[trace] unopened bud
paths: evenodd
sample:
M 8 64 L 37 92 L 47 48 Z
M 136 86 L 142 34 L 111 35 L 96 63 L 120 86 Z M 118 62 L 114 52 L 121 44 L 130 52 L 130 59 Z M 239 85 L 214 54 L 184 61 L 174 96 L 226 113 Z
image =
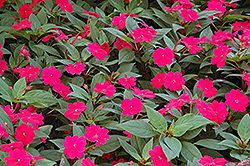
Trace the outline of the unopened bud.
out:
M 91 149 L 94 150 L 97 148 L 94 146 L 92 146 Z
M 88 90 L 88 86 L 89 85 L 85 84 L 83 85 L 84 89 Z
M 97 110 L 99 111 L 103 109 L 105 105 L 102 105 L 98 107 Z
M 8 87 L 10 88 L 8 89 L 13 90 L 13 87 L 11 86 Z
M 241 145 L 241 142 L 240 141 L 236 141 L 237 145 Z
M 32 89 L 33 86 L 28 86 L 24 89 L 28 90 Z

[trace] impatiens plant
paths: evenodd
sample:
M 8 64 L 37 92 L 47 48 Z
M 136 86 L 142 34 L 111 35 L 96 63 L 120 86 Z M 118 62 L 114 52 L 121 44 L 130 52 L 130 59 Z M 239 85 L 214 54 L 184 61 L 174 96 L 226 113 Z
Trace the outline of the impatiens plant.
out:
M 250 165 L 250 118 L 249 114 L 250 74 L 250 43 L 249 0 L 243 0 L 80 0 L 0 0 L 0 165 L 15 166 L 125 166 L 129 165 L 140 166 L 223 166 Z

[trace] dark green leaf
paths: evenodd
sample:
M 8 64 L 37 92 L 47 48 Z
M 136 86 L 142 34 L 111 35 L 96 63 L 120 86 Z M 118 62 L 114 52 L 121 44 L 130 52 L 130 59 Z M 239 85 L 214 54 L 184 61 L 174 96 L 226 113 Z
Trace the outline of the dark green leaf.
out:
M 141 161 L 141 157 L 133 146 L 132 146 L 125 141 L 119 138 L 118 138 L 122 147 L 124 148 L 126 152 L 135 158 L 136 160 Z

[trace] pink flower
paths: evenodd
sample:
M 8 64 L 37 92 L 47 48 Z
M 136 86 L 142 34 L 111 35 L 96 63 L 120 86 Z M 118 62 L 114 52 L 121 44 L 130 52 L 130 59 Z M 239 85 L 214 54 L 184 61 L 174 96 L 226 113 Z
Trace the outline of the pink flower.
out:
M 180 16 L 182 17 L 184 21 L 188 22 L 189 21 L 191 22 L 198 21 L 196 20 L 200 17 L 199 16 L 196 11 L 192 10 L 190 10 L 182 9 L 181 12 Z
M 130 99 L 128 98 L 124 99 L 121 103 L 121 107 L 123 110 L 122 114 L 125 116 L 127 115 L 131 116 L 136 114 L 142 111 L 143 104 L 142 104 L 141 100 L 135 97 Z
M 132 35 L 135 39 L 135 42 L 141 42 L 139 41 L 144 42 L 142 41 L 148 42 L 150 43 L 151 41 L 150 40 L 154 38 L 152 33 L 150 32 L 149 31 L 147 28 L 142 28 L 142 29 L 138 27 L 132 30 Z
M 81 161 L 82 166 L 98 166 L 100 165 L 95 165 L 95 163 L 94 163 L 88 158 L 86 159 L 82 159 L 82 163 Z
M 30 166 L 30 162 L 31 162 L 33 157 L 32 156 L 31 154 L 27 154 L 27 152 L 23 149 L 15 149 L 15 150 L 10 152 L 8 156 L 3 159 L 6 161 L 6 165 L 13 166 Z
M 152 55 L 154 59 L 155 59 L 154 64 L 157 64 L 159 66 L 166 66 L 164 65 L 168 64 L 170 65 L 172 62 L 172 60 L 174 57 L 175 56 L 173 51 L 168 47 L 167 47 L 164 49 L 160 48 L 156 49 Z
M 80 35 L 83 37 L 87 37 L 90 33 L 90 26 L 83 26 L 83 28 L 85 32 Z
M 2 44 L 0 44 L 0 59 L 2 57 L 3 53 L 1 50 L 2 46 Z
M 107 42 L 105 42 L 99 47 L 102 49 L 107 52 L 108 55 L 110 53 L 109 48 L 109 46 Z
M 217 11 L 221 13 L 217 13 L 214 15 L 218 17 L 222 15 L 226 12 L 226 7 L 222 6 L 223 4 L 221 2 L 211 1 L 206 2 L 208 3 L 208 8 L 203 11 Z M 213 18 L 213 16 L 208 17 L 211 18 Z
M 89 15 L 92 16 L 96 16 L 94 17 L 99 18 L 100 16 L 100 15 L 94 12 L 89 11 L 89 12 L 83 9 L 82 9 L 84 13 Z
M 227 54 L 229 54 L 232 50 L 233 49 L 228 49 L 228 47 L 226 46 L 218 46 L 218 47 L 216 50 L 215 48 L 213 52 L 215 56 L 216 57 L 211 58 L 211 62 L 212 64 L 216 64 L 218 68 L 223 67 L 225 64 L 225 59 L 227 58 Z
M 4 4 L 5 0 L 0 0 L 0 9 Z
M 41 125 L 45 124 L 44 123 L 43 121 L 44 117 L 43 118 L 42 114 L 32 113 L 31 115 L 31 112 L 25 109 L 23 110 L 20 109 L 19 111 L 21 112 L 17 114 L 18 118 L 20 118 L 24 123 L 28 123 L 33 125 L 35 130 L 38 130 L 38 126 Z
M 184 82 L 185 78 L 183 77 L 181 77 L 181 73 L 180 72 L 172 73 L 174 72 L 169 72 L 166 76 L 165 81 L 164 79 L 165 85 L 164 83 L 165 88 L 169 88 L 172 91 L 180 90 L 182 89 L 182 85 L 183 85 L 186 83 Z
M 248 86 L 250 86 L 250 73 L 246 73 L 244 70 L 243 74 L 245 75 L 241 78 L 245 81 L 246 81 Z
M 6 71 L 8 67 L 6 61 L 2 60 L 0 60 L 0 75 L 2 75 L 5 71 L 5 69 Z
M 68 0 L 56 0 L 56 2 L 55 0 L 56 4 L 60 6 L 62 11 L 71 13 L 72 11 L 73 13 L 74 7 L 73 9 L 73 5 L 70 4 Z
M 106 80 L 103 84 L 99 83 L 97 83 L 96 82 L 94 91 L 97 93 L 101 93 L 106 94 L 107 97 L 112 97 L 116 91 L 116 87 L 115 89 L 114 85 L 111 84 L 107 81 Z
M 161 74 L 161 73 L 156 74 L 154 78 L 152 80 L 151 78 L 151 83 L 149 84 L 153 85 L 153 88 L 157 88 L 158 89 L 162 87 L 162 86 L 165 82 L 165 80 L 167 76 L 167 75 L 164 71 L 164 73 Z
M 13 124 L 15 124 L 15 123 L 18 119 L 17 118 L 17 114 L 14 113 L 15 110 L 14 109 L 10 109 L 10 105 L 8 105 L 4 107 L 1 105 L 0 105 L 2 108 L 7 114 L 10 118 Z
M 32 26 L 31 27 L 32 21 L 29 21 L 28 23 L 28 18 L 25 19 L 20 22 L 20 23 L 13 25 L 12 26 L 13 29 L 16 30 L 20 30 L 26 28 L 31 28 Z
M 140 90 L 140 89 L 135 87 L 133 91 L 134 94 L 140 97 L 144 98 L 144 97 L 152 99 L 155 98 L 155 94 L 151 91 L 146 89 L 147 90 Z
M 9 153 L 15 150 L 16 149 L 23 149 L 24 146 L 22 142 L 11 142 L 13 143 L 6 144 L 2 144 L 0 147 L 0 148 L 4 148 L 2 149 L 1 150 L 1 151 Z
M 132 76 L 131 75 L 128 79 L 127 74 L 125 74 L 125 78 L 119 78 L 118 80 L 118 84 L 122 85 L 127 89 L 129 89 L 135 86 L 136 84 L 136 78 Z
M 88 46 L 88 50 L 95 58 L 100 60 L 104 60 L 107 55 L 107 52 L 100 47 L 98 43 L 93 42 L 93 44 L 89 43 Z
M 77 119 L 78 117 L 82 112 L 83 111 L 84 111 L 88 109 L 88 107 L 86 107 L 84 103 L 78 101 L 74 103 L 69 103 L 68 106 L 68 110 L 64 113 L 65 117 L 69 117 L 70 120 Z
M 5 138 L 9 137 L 9 133 L 8 135 L 6 128 L 1 126 L 1 123 L 0 126 L 0 139 L 1 137 L 5 137 Z
M 67 157 L 73 159 L 76 157 L 79 159 L 80 158 L 83 156 L 84 152 L 86 149 L 86 140 L 83 136 L 79 137 L 78 135 L 74 135 L 73 137 L 69 136 L 65 137 L 65 142 L 64 140 L 63 145 L 65 149 L 63 151 L 64 154 L 67 154 Z
M 161 146 L 157 145 L 152 149 L 154 150 L 149 150 L 149 152 L 148 152 L 151 157 L 152 162 L 154 166 L 171 166 L 172 162 L 170 161 L 169 163 L 166 156 L 163 151 Z
M 29 105 L 29 107 L 28 105 L 26 109 L 30 112 L 33 113 L 36 113 L 37 107 L 35 107 L 31 105 Z
M 183 105 L 188 102 L 189 99 L 190 101 L 190 95 L 189 97 L 188 93 L 184 93 L 178 98 L 174 98 L 169 100 L 170 104 L 165 107 L 169 107 L 171 104 L 171 109 L 173 108 L 177 108 L 175 109 L 180 110 Z
M 117 161 L 112 161 L 111 164 L 114 165 L 118 164 L 119 163 L 125 163 L 125 160 L 121 158 L 122 159 L 120 159 Z
M 216 114 L 213 110 L 211 106 L 211 103 L 208 103 L 210 104 L 203 102 L 205 101 L 197 101 L 197 102 L 196 106 L 198 110 L 202 115 L 208 119 L 211 119 L 209 120 L 213 119 Z
M 73 75 L 76 74 L 80 75 L 82 72 L 83 70 L 84 72 L 85 68 L 86 65 L 79 62 L 75 62 L 75 65 L 71 64 L 67 64 L 67 67 L 66 65 L 65 70 L 69 73 Z
M 19 72 L 20 78 L 20 79 L 25 77 L 26 81 L 26 83 L 28 83 L 28 79 L 31 83 L 34 79 L 38 78 L 39 73 L 40 75 L 39 69 L 40 71 L 39 67 L 37 67 L 35 68 L 32 64 L 31 66 L 27 66 L 24 68 L 20 68 L 18 72 Z
M 60 73 L 60 70 L 55 68 L 56 67 L 52 66 L 49 68 L 44 68 L 41 74 L 42 75 L 41 79 L 44 79 L 44 84 L 46 85 L 50 84 L 48 85 L 52 86 L 56 85 L 61 82 L 59 78 L 62 76 L 62 73 Z
M 235 21 L 232 25 L 233 27 L 233 31 L 238 31 L 243 30 L 244 32 L 245 29 L 249 29 L 250 28 L 250 24 L 249 21 L 241 22 L 236 21 L 236 23 Z
M 15 134 L 15 138 L 18 142 L 19 141 L 23 142 L 24 145 L 28 145 L 28 144 L 33 142 L 35 135 L 34 130 L 31 125 L 23 124 L 24 123 L 20 124 L 21 125 L 17 126 Z
M 69 96 L 68 95 L 73 92 L 69 90 L 71 88 L 69 86 L 65 86 L 63 83 L 59 83 L 53 87 L 53 90 L 58 93 L 64 98 L 62 99 L 68 100 L 69 98 Z
M 243 112 L 245 111 L 247 106 L 249 105 L 248 102 L 249 104 L 249 100 L 247 96 L 247 95 L 242 94 L 239 89 L 236 90 L 232 89 L 229 94 L 228 92 L 225 96 L 226 99 L 225 104 L 229 106 L 230 109 L 233 109 L 233 111 L 238 112 L 236 111 Z
M 34 12 L 31 6 L 32 5 L 26 4 L 22 4 L 19 8 L 18 13 L 19 11 L 19 17 L 21 17 L 23 19 L 29 18 L 30 14 Z
M 188 49 L 189 47 L 189 52 L 192 54 L 196 54 L 196 53 L 201 51 L 201 47 L 196 45 L 200 43 L 200 39 L 196 38 L 195 38 L 192 36 L 189 37 L 184 37 L 182 41 L 182 43 L 183 43 L 185 44 Z
M 20 49 L 22 50 L 19 50 L 20 55 L 19 56 L 23 55 L 29 60 L 28 56 L 30 56 L 29 51 L 25 49 L 27 47 L 24 46 Z
M 123 29 L 125 26 L 126 21 L 127 17 L 123 14 L 125 13 L 121 13 L 120 16 L 116 16 L 110 20 L 112 21 L 111 24 L 115 26 L 118 26 L 118 30 L 121 29 Z
M 183 7 L 182 8 L 188 9 L 192 7 L 194 5 L 189 1 L 193 1 L 191 0 L 178 0 L 179 4 Z
M 197 88 L 198 88 L 202 91 L 204 96 L 208 98 L 215 97 L 217 93 L 217 89 L 213 87 L 213 81 L 209 81 L 209 79 L 207 78 L 204 80 L 202 80 L 202 79 L 198 81 L 198 83 Z
M 114 42 L 114 45 L 117 47 L 118 51 L 122 50 L 123 48 L 127 48 L 133 50 L 133 48 L 130 44 L 123 40 L 119 38 L 116 38 L 116 42 Z
M 209 41 L 209 42 L 217 46 L 222 46 L 224 45 L 224 41 L 229 40 L 230 40 L 235 37 L 235 36 L 237 32 L 233 34 L 229 33 L 231 32 L 225 31 L 217 31 L 219 32 L 215 32 L 214 35 L 211 36 L 211 39 L 213 40 Z
M 97 141 L 96 144 L 97 146 L 101 146 L 101 144 L 105 144 L 106 142 L 105 138 L 106 139 L 110 139 L 110 136 L 106 134 L 109 132 L 109 131 L 103 127 L 101 129 L 100 126 L 97 126 L 93 124 L 90 124 L 90 127 L 86 126 L 86 133 L 84 133 L 84 135 L 88 141 L 93 142 Z
M 132 134 L 127 131 L 124 131 L 122 132 L 128 136 L 125 137 L 130 138 L 132 137 Z
M 38 4 L 40 2 L 47 1 L 49 0 L 33 0 L 32 2 L 32 6 L 34 6 Z
M 214 159 L 211 157 L 206 155 L 203 157 L 201 157 L 199 161 L 197 162 L 203 165 L 201 166 L 226 166 L 226 164 L 224 164 L 229 162 L 227 161 L 223 158 L 218 158 Z
M 222 103 L 217 102 L 219 101 L 214 100 L 211 105 L 213 110 L 216 114 L 213 118 L 214 119 L 209 119 L 219 124 L 220 126 L 224 120 L 225 122 L 226 116 L 227 116 L 229 112 L 227 111 L 225 103 L 220 102 Z

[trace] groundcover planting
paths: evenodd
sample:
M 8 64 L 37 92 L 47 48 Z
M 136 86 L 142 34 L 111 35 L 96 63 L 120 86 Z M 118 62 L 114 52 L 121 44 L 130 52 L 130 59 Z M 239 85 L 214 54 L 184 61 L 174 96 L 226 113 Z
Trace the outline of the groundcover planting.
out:
M 249 114 L 250 74 L 249 64 L 250 52 L 250 18 L 250 0 L 105 0 L 0 0 L 0 158 L 0 166 L 102 166 L 125 166 L 129 165 L 140 166 L 227 166 L 247 166 L 250 162 L 250 118 Z

